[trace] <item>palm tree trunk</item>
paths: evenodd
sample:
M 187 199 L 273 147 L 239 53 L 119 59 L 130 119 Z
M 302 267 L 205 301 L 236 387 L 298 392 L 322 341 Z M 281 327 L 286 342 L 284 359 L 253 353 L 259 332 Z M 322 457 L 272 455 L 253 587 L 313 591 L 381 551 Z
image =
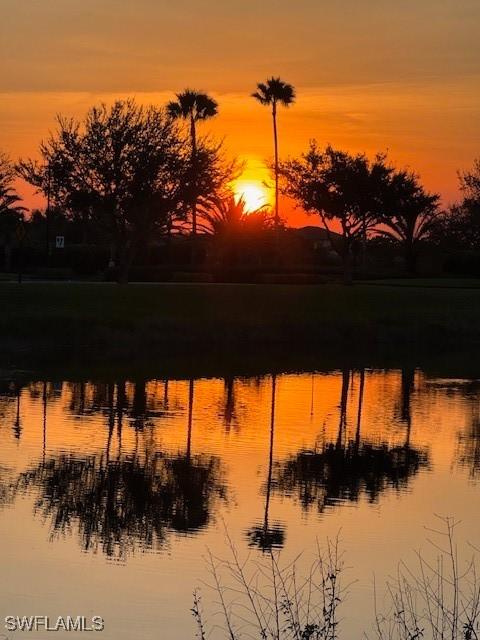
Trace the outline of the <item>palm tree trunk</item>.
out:
M 44 380 L 43 385 L 42 401 L 43 411 L 43 420 L 42 424 L 43 428 L 42 457 L 43 464 L 45 464 L 46 453 L 47 443 L 47 384 Z
M 127 401 L 125 381 L 122 380 L 117 383 L 116 400 L 117 424 L 117 428 L 119 448 L 119 456 L 122 448 L 122 441 L 123 419 L 125 409 Z
M 408 448 L 410 445 L 411 427 L 412 423 L 411 416 L 411 396 L 415 386 L 415 370 L 412 368 L 402 369 L 401 378 L 401 418 L 406 424 L 407 428 L 404 446 Z
M 358 453 L 360 447 L 361 429 L 361 424 L 363 403 L 365 380 L 365 370 L 363 367 L 360 372 L 359 398 L 358 399 L 357 422 L 356 434 L 355 439 L 355 451 Z
M 338 449 L 342 449 L 344 442 L 344 436 L 346 431 L 347 419 L 347 408 L 349 388 L 350 378 L 350 371 L 347 367 L 342 370 L 342 381 L 340 405 L 340 409 L 339 424 L 336 447 Z
M 277 112 L 276 107 L 276 102 L 273 102 L 272 111 L 273 122 L 274 144 L 274 153 L 275 175 L 275 225 L 278 230 L 279 227 L 279 165 L 278 142 L 277 121 L 276 116 Z
M 110 453 L 112 438 L 115 426 L 115 419 L 114 396 L 114 386 L 111 384 L 107 384 L 107 391 L 108 413 L 108 434 L 106 448 L 106 459 L 108 464 L 110 457 Z
M 272 374 L 272 387 L 271 410 L 270 432 L 269 455 L 266 496 L 264 518 L 264 530 L 265 538 L 268 532 L 269 514 L 269 510 L 271 494 L 272 477 L 273 467 L 273 452 L 274 442 L 275 420 L 276 389 L 276 376 Z
M 189 389 L 188 408 L 187 431 L 187 438 L 186 457 L 190 462 L 191 454 L 191 446 L 192 432 L 193 414 L 194 392 L 194 379 L 192 378 L 189 382 Z

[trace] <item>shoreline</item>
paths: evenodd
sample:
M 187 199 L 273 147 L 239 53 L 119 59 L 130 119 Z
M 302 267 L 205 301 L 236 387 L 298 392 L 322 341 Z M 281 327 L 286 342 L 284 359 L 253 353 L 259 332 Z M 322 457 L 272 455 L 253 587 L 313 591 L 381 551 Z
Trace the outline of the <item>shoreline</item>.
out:
M 446 357 L 467 359 L 480 349 L 480 289 L 409 286 L 356 284 L 350 287 L 339 285 L 172 285 L 140 284 L 99 286 L 88 283 L 26 283 L 20 284 L 0 283 L 0 352 L 5 370 L 57 366 L 59 362 L 74 368 L 94 367 L 106 370 L 117 367 L 142 370 L 257 371 L 309 370 L 333 363 L 392 363 L 408 361 L 417 367 L 421 362 Z

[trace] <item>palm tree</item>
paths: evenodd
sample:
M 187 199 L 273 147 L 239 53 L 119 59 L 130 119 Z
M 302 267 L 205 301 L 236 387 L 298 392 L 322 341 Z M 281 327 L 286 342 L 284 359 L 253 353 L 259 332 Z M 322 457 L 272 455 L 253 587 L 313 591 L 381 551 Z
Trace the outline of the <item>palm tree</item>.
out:
M 199 213 L 202 220 L 200 228 L 207 233 L 215 235 L 222 235 L 230 234 L 234 236 L 238 234 L 241 230 L 253 229 L 254 228 L 260 231 L 268 229 L 270 221 L 266 205 L 261 206 L 257 209 L 253 211 L 247 210 L 246 206 L 246 202 L 243 196 L 237 198 L 232 192 L 223 197 L 219 197 L 215 195 L 205 199 L 202 203 Z
M 417 248 L 420 243 L 429 237 L 430 233 L 435 230 L 438 221 L 440 195 L 428 193 L 421 184 L 417 175 L 404 170 L 394 173 L 387 184 L 382 204 L 386 211 L 376 220 L 383 226 L 377 230 L 377 234 L 388 238 L 403 245 L 405 260 L 405 264 L 408 274 L 412 276 L 416 275 Z
M 252 94 L 252 97 L 259 101 L 263 105 L 267 105 L 272 107 L 273 128 L 274 138 L 274 155 L 275 177 L 275 224 L 278 229 L 280 221 L 279 214 L 279 187 L 278 183 L 279 171 L 278 143 L 277 126 L 277 105 L 279 104 L 288 107 L 295 101 L 295 90 L 293 86 L 283 81 L 279 78 L 272 77 L 265 82 L 257 84 L 257 91 Z
M 186 89 L 184 92 L 176 94 L 176 100 L 167 104 L 167 111 L 170 116 L 175 119 L 182 119 L 189 122 L 190 126 L 192 182 L 193 183 L 191 208 L 192 222 L 192 234 L 196 236 L 197 228 L 196 212 L 197 202 L 197 198 L 195 181 L 196 177 L 197 147 L 196 126 L 197 122 L 206 120 L 215 116 L 218 111 L 218 103 L 212 98 L 206 94 L 194 90 Z
M 214 235 L 223 234 L 230 232 L 234 234 L 238 233 L 245 219 L 249 214 L 246 210 L 245 200 L 241 197 L 237 200 L 232 192 L 225 198 L 214 196 L 207 198 L 201 209 L 202 227 L 206 232 Z

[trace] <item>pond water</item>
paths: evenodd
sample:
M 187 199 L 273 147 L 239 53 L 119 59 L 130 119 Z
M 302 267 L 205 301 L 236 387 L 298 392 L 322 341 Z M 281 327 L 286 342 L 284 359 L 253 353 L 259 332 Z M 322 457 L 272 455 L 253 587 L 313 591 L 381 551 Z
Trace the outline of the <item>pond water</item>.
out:
M 220 559 L 229 555 L 228 536 L 241 558 L 256 563 L 266 558 L 272 548 L 286 563 L 302 551 L 305 558 L 329 537 L 340 536 L 351 585 L 341 624 L 344 638 L 360 637 L 359 631 L 371 629 L 373 613 L 372 588 L 374 575 L 377 587 L 396 570 L 399 559 L 412 559 L 414 550 L 426 544 L 426 527 L 436 526 L 435 513 L 461 519 L 460 538 L 478 543 L 478 506 L 480 495 L 480 380 L 434 376 L 410 367 L 402 370 L 347 369 L 254 377 L 156 380 L 55 380 L 3 379 L 0 386 L 0 522 L 2 579 L 0 593 L 1 626 L 6 615 L 101 616 L 105 620 L 104 639 L 182 640 L 196 637 L 191 613 L 193 589 L 199 588 L 209 626 L 222 625 L 207 566 L 207 550 Z M 47 633 L 15 633 L 7 637 L 47 637 Z M 212 637 L 224 637 L 217 628 Z

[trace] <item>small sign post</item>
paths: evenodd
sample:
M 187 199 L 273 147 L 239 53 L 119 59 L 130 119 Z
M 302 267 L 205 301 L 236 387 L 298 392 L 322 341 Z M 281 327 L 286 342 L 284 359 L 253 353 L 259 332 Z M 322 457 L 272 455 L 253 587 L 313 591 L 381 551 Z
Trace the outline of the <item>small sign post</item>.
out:
M 62 235 L 57 235 L 55 239 L 55 245 L 56 249 L 63 249 L 65 246 L 65 237 Z

